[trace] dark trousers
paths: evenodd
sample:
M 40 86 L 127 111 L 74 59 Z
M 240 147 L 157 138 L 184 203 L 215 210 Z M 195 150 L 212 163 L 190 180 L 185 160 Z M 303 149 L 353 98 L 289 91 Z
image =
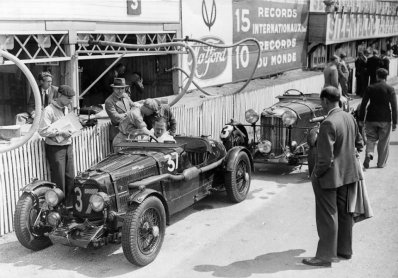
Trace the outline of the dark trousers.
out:
M 46 156 L 50 165 L 51 181 L 55 183 L 60 188 L 65 192 L 66 196 L 70 196 L 71 192 L 73 188 L 74 172 L 74 167 L 73 156 L 72 145 L 68 145 L 60 146 L 50 145 L 46 144 Z
M 316 202 L 316 221 L 319 240 L 317 250 L 316 257 L 326 261 L 330 261 L 337 256 L 337 253 L 347 255 L 352 255 L 352 230 L 354 222 L 352 214 L 347 212 L 347 203 L 348 187 L 356 185 L 355 183 L 344 185 L 336 189 L 322 189 L 318 183 L 313 182 L 313 186 Z

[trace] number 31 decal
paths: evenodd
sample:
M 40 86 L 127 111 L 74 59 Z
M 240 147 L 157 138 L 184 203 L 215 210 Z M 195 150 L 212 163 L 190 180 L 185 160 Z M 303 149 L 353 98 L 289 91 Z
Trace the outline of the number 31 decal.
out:
M 172 172 L 178 168 L 178 153 L 176 152 L 174 152 L 168 155 L 164 155 L 166 156 L 163 158 L 167 159 L 168 171 Z M 175 162 L 174 160 L 175 158 Z

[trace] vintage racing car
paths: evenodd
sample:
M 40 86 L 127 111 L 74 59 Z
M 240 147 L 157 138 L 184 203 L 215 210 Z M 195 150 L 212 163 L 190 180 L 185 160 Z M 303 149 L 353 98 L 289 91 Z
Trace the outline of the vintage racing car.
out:
M 278 96 L 279 101 L 270 107 L 266 108 L 262 111 L 261 116 L 251 108 L 245 112 L 245 117 L 248 124 L 243 124 L 232 119 L 231 122 L 226 124 L 220 133 L 220 137 L 227 150 L 237 146 L 244 146 L 249 150 L 253 157 L 254 162 L 259 163 L 279 163 L 293 165 L 297 165 L 306 164 L 310 145 L 315 143 L 317 126 L 319 121 L 323 119 L 325 114 L 320 103 L 319 94 L 306 94 L 294 89 L 289 89 L 282 96 Z M 360 103 L 361 99 L 354 96 L 348 99 L 342 96 L 341 105 L 345 111 L 355 113 L 357 107 Z M 252 138 L 253 139 L 249 140 L 249 132 Z M 260 125 L 256 124 L 260 118 Z
M 56 184 L 42 180 L 36 180 L 24 187 L 16 209 L 14 219 L 16 235 L 22 245 L 32 250 L 40 250 L 52 244 L 61 244 L 83 248 L 103 246 L 109 242 L 121 242 L 124 254 L 130 262 L 141 266 L 146 265 L 153 261 L 159 252 L 164 238 L 166 225 L 170 216 L 207 196 L 213 191 L 225 189 L 230 200 L 236 203 L 244 200 L 249 190 L 253 165 L 251 154 L 244 147 L 236 147 L 226 151 L 221 142 L 202 137 L 182 137 L 176 136 L 176 143 L 161 143 L 135 140 L 119 144 L 120 151 L 111 155 L 82 173 L 75 178 L 72 196 L 67 196 Z

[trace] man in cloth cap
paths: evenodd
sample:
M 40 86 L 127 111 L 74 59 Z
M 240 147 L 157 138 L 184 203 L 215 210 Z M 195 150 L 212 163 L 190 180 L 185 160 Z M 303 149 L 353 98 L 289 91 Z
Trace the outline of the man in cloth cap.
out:
M 74 173 L 74 168 L 71 136 L 73 131 L 69 128 L 61 130 L 53 127 L 52 124 L 69 113 L 73 113 L 71 110 L 73 97 L 75 96 L 74 90 L 69 86 L 65 85 L 61 85 L 58 90 L 58 97 L 49 104 L 44 110 L 42 120 L 40 123 L 39 132 L 40 136 L 45 137 L 45 146 L 46 154 L 50 167 L 51 180 L 65 192 L 67 197 L 72 193 Z
M 110 140 L 112 141 L 115 136 L 118 132 L 118 128 L 119 124 L 122 120 L 126 118 L 128 112 L 131 108 L 135 106 L 133 101 L 129 97 L 126 93 L 126 88 L 129 87 L 126 83 L 124 78 L 115 78 L 114 83 L 110 85 L 113 89 L 113 93 L 106 99 L 105 104 L 105 109 L 111 121 Z

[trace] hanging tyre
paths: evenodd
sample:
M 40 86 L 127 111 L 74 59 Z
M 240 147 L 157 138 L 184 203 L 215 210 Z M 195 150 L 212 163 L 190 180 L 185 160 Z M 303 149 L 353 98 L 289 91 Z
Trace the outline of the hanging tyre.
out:
M 44 225 L 41 220 L 41 207 L 44 201 L 44 193 L 37 197 L 37 200 L 35 201 L 33 196 L 28 193 L 23 193 L 23 194 L 18 201 L 16 209 L 14 216 L 14 222 L 15 232 L 18 239 L 21 244 L 25 247 L 34 251 L 42 250 L 52 244 L 49 238 L 44 234 L 52 230 L 52 228 Z
M 233 162 L 233 166 L 232 171 L 227 171 L 225 175 L 225 186 L 227 193 L 228 197 L 231 202 L 238 203 L 246 199 L 250 187 L 251 175 L 251 167 L 249 158 L 247 154 L 242 151 L 235 158 Z
M 140 266 L 144 266 L 152 262 L 157 256 L 161 248 L 165 235 L 166 219 L 166 215 L 164 207 L 161 201 L 157 197 L 151 196 L 138 205 L 133 205 L 125 217 L 122 229 L 122 246 L 124 254 L 128 260 L 132 263 Z

